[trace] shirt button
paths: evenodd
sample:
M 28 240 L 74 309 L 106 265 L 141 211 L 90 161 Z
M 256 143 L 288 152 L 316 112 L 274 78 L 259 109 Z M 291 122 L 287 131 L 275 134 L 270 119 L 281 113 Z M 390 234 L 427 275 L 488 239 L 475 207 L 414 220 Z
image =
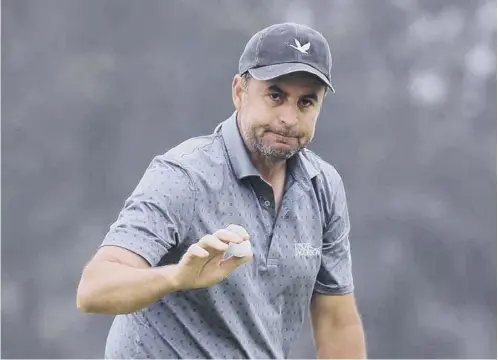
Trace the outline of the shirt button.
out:
M 269 202 L 271 201 L 268 200 L 264 201 L 264 205 L 268 207 L 269 207 L 271 203 Z

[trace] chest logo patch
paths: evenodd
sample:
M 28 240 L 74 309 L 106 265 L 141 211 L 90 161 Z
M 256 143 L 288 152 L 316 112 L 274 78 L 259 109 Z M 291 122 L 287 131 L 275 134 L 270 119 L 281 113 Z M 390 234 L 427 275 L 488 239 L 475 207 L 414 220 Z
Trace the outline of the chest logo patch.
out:
M 320 247 L 313 247 L 312 244 L 308 243 L 296 243 L 294 248 L 295 250 L 295 256 L 298 257 L 310 257 L 319 256 L 320 254 Z

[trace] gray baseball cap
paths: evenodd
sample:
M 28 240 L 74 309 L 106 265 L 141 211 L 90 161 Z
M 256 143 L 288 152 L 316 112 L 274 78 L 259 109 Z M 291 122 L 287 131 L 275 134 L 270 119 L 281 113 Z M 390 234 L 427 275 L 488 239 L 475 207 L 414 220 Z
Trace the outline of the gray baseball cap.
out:
M 320 79 L 334 92 L 336 91 L 331 84 L 331 75 L 332 59 L 328 43 L 321 33 L 307 26 L 294 23 L 282 23 L 272 25 L 261 30 L 252 36 L 246 45 L 239 61 L 239 74 L 249 72 L 253 77 L 259 80 L 270 80 L 286 74 L 303 71 L 313 74 Z

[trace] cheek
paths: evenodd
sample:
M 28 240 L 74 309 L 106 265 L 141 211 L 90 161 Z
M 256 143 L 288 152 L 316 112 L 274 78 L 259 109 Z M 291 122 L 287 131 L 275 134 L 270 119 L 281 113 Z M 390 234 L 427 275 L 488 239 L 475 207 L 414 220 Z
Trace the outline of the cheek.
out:
M 303 133 L 306 133 L 307 136 L 313 136 L 315 131 L 316 122 L 316 118 L 314 116 L 303 120 Z
M 305 122 L 303 123 L 303 127 L 301 129 L 301 133 L 302 135 L 300 140 L 301 144 L 305 144 L 310 142 L 314 137 L 315 133 L 315 126 L 316 122 L 314 121 L 308 121 L 310 122 Z
M 310 137 L 313 137 L 315 133 L 316 126 L 316 122 L 314 122 L 309 126 L 309 130 L 308 132 Z
M 314 131 L 311 131 L 308 135 L 308 140 L 306 141 L 311 142 L 313 140 L 314 136 Z
M 241 112 L 241 122 L 242 130 L 247 137 L 252 138 L 257 138 L 261 137 L 262 133 L 264 132 L 256 115 L 253 110 L 246 109 L 250 111 Z

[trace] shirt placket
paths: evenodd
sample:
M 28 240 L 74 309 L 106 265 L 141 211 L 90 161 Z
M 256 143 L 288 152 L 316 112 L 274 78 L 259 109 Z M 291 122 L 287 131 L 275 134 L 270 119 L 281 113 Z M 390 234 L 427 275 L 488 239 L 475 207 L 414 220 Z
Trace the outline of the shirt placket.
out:
M 267 268 L 276 265 L 275 261 L 269 257 L 271 246 L 274 226 L 276 218 L 276 214 L 274 196 L 272 188 L 259 177 L 252 182 L 252 186 L 255 197 L 258 201 L 261 212 L 261 216 L 265 233 L 264 260 Z
M 255 184 L 254 189 L 255 193 L 264 212 L 264 222 L 266 238 L 266 256 L 265 261 L 268 269 L 276 268 L 280 260 L 280 253 L 279 234 L 275 234 L 275 229 L 278 223 L 288 219 L 288 214 L 292 209 L 296 202 L 299 201 L 304 194 L 302 190 L 294 179 L 290 177 L 286 184 L 281 206 L 280 211 L 276 211 L 273 191 L 271 187 L 260 179 Z

